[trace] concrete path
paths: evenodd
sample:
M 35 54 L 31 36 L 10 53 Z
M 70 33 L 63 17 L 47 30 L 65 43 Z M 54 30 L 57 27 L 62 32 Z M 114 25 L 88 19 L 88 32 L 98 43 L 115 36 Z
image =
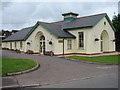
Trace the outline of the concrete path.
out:
M 91 64 L 76 62 L 68 60 L 62 59 L 62 58 L 46 56 L 33 55 L 19 54 L 13 51 L 3 50 L 3 58 L 25 58 L 34 60 L 40 63 L 40 68 L 32 72 L 24 74 L 13 76 L 6 77 L 2 78 L 3 86 L 13 86 L 11 85 L 18 86 L 27 86 L 31 85 L 35 86 L 51 84 L 56 83 L 67 82 L 65 81 L 73 80 L 78 78 L 95 77 L 100 75 L 109 74 L 115 73 L 116 75 L 118 72 L 118 66 L 116 65 L 107 65 Z
M 111 53 L 104 53 L 93 55 L 77 55 L 80 56 L 84 56 L 89 57 L 100 56 L 113 55 L 120 55 L 120 52 L 113 52 Z M 72 56 L 70 55 L 65 55 L 68 56 Z M 61 56 L 60 55 L 60 57 L 61 57 Z

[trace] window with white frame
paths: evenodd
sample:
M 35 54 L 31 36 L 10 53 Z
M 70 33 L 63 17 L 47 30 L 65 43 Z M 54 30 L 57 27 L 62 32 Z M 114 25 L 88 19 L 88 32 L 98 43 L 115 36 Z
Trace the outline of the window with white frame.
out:
M 22 42 L 20 42 L 20 48 L 22 48 Z
M 67 47 L 68 51 L 70 49 L 72 49 L 72 40 L 67 40 Z
M 84 47 L 84 33 L 82 32 L 78 32 L 79 42 L 79 48 L 83 49 Z
M 7 47 L 7 41 L 5 46 Z
M 15 43 L 15 49 L 16 47 L 16 41 Z
M 12 43 L 10 43 L 10 49 L 12 49 Z
M 7 41 L 6 44 L 7 49 L 9 46 Z

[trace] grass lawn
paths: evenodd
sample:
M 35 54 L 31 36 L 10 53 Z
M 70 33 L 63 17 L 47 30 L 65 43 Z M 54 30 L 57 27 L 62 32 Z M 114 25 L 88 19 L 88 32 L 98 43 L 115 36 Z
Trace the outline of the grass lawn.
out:
M 35 66 L 36 66 L 36 62 L 35 62 L 32 60 L 27 59 L 13 58 L 3 58 L 1 59 L 0 60 L 0 70 L 3 70 L 1 71 L 3 72 L 0 71 L 0 76 L 6 76 L 6 74 L 12 72 L 16 72 L 26 70 L 31 68 Z
M 110 56 L 98 56 L 92 57 L 78 56 L 67 56 L 67 58 L 76 59 L 76 60 L 85 61 L 92 62 L 105 63 L 114 64 L 118 64 L 118 58 L 120 58 L 120 55 L 114 55 Z M 120 63 L 120 62 L 119 61 L 119 63 Z

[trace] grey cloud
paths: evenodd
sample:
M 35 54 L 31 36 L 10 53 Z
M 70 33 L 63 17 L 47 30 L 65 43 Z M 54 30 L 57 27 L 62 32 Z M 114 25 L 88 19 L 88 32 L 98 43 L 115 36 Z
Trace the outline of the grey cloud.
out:
M 13 4 L 11 3 L 13 2 L 9 2 L 5 3 L 7 2 L 3 2 L 1 3 L 2 7 L 3 10 Z
M 3 22 L 3 29 L 16 29 L 25 28 L 23 27 L 34 25 L 38 20 L 41 21 L 49 22 L 54 21 L 58 21 L 63 19 L 62 15 L 60 14 L 72 11 L 73 12 L 79 13 L 81 17 L 82 16 L 96 13 L 100 13 L 105 12 L 112 17 L 113 13 L 116 11 L 117 7 L 117 3 L 115 2 L 107 2 L 109 3 L 101 2 L 78 2 L 80 3 L 72 2 L 65 2 L 59 3 L 51 2 L 47 3 L 43 2 L 44 3 L 38 2 L 24 2 L 20 3 L 20 2 L 9 3 L 5 2 L 7 3 L 3 3 L 3 8 L 4 8 L 2 12 L 3 18 L 2 16 Z

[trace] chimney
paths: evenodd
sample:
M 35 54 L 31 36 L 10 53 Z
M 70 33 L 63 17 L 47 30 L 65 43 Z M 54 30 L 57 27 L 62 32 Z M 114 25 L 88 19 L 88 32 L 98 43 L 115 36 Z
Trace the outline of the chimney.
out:
M 75 19 L 75 17 L 76 19 L 79 14 L 71 12 L 67 13 L 62 14 L 63 17 L 64 15 L 64 21 L 70 21 Z

